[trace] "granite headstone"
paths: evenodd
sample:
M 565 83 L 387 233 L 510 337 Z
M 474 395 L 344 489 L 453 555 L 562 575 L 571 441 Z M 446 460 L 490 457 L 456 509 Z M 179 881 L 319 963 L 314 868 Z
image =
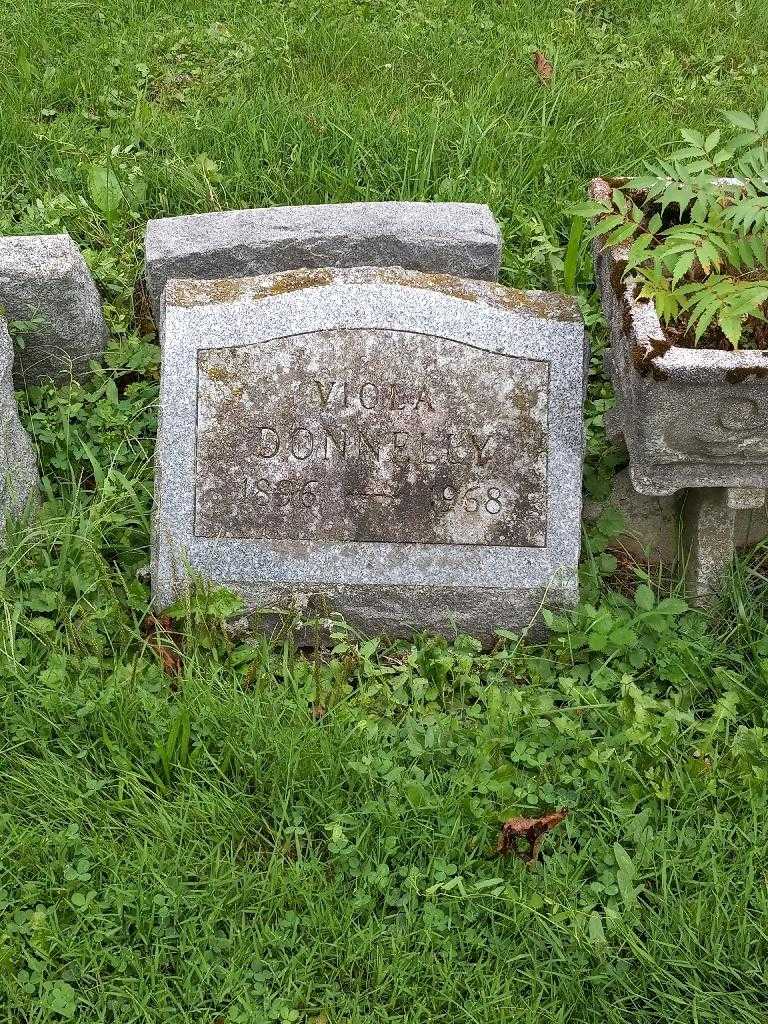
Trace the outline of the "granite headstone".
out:
M 0 303 L 10 321 L 28 321 L 33 327 L 24 337 L 24 347 L 15 353 L 14 380 L 17 387 L 37 382 L 46 377 L 70 376 L 80 380 L 90 372 L 89 363 L 102 357 L 107 342 L 107 332 L 98 291 L 80 250 L 67 233 L 53 235 L 15 236 L 0 237 Z
M 14 358 L 13 346 L 4 320 L 0 319 L 0 537 L 5 526 L 6 518 L 20 518 L 38 500 L 39 480 L 36 453 L 29 436 L 20 421 L 12 377 Z
M 302 268 L 374 266 L 399 266 L 426 272 L 445 273 L 467 278 L 497 280 L 500 267 L 502 237 L 491 210 L 484 204 L 447 202 L 358 202 L 239 210 L 156 219 L 148 221 L 145 242 L 146 282 L 153 307 L 158 314 L 161 294 L 168 279 L 218 279 L 268 274 Z
M 174 280 L 165 289 L 162 323 L 162 371 L 153 535 L 153 589 L 156 606 L 167 606 L 184 592 L 194 574 L 235 590 L 252 612 L 309 605 L 337 611 L 367 632 L 465 631 L 491 641 L 496 627 L 519 631 L 535 621 L 542 606 L 571 605 L 577 597 L 583 447 L 584 331 L 576 303 L 562 296 L 401 269 L 296 270 L 269 276 L 212 281 Z

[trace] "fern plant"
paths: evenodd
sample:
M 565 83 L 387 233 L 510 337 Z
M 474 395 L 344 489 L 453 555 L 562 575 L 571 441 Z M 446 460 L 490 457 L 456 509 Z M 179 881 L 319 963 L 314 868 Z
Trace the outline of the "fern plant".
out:
M 571 212 L 593 220 L 587 238 L 600 238 L 607 247 L 630 242 L 625 272 L 639 279 L 641 298 L 654 299 L 660 319 L 668 324 L 679 320 L 697 346 L 712 325 L 719 327 L 734 349 L 749 342 L 744 330 L 765 319 L 768 306 L 768 105 L 756 120 L 744 112 L 726 112 L 727 134 L 718 129 L 706 137 L 697 131 L 683 130 L 684 148 L 646 165 L 646 173 L 614 187 L 610 198 L 578 205 Z

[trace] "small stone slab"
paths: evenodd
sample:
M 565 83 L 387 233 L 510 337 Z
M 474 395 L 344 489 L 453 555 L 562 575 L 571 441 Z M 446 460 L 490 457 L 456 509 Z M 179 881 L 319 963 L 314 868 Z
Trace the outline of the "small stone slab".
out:
M 404 270 L 360 268 L 293 272 L 238 280 L 169 282 L 164 297 L 162 373 L 153 537 L 153 598 L 160 609 L 185 593 L 192 573 L 240 593 L 250 611 L 296 607 L 336 610 L 367 632 L 407 635 L 414 630 L 473 633 L 490 643 L 497 627 L 520 631 L 536 620 L 541 606 L 571 605 L 577 597 L 583 445 L 584 331 L 576 304 L 565 297 Z
M 7 517 L 19 518 L 37 498 L 39 483 L 36 454 L 29 437 L 19 418 L 12 377 L 12 370 L 14 358 L 13 346 L 5 322 L 0 319 L 0 530 L 4 529 Z
M 89 361 L 101 359 L 106 344 L 107 333 L 98 292 L 80 251 L 68 234 L 0 237 L 0 306 L 4 307 L 8 321 L 26 321 L 39 317 L 44 324 L 34 333 L 24 335 L 24 349 L 17 351 L 14 368 L 14 379 L 17 387 L 49 377 L 70 376 L 80 379 L 87 374 Z
M 371 266 L 400 266 L 420 271 L 452 274 L 464 278 L 496 280 L 499 274 L 502 242 L 500 229 L 487 205 L 465 203 L 374 202 L 280 207 L 202 214 L 152 220 L 147 223 L 145 247 L 146 279 L 152 305 L 157 315 L 162 290 L 169 279 L 222 279 L 265 274 L 304 268 Z
M 727 503 L 729 508 L 739 511 L 743 511 L 761 509 L 765 506 L 766 500 L 766 490 L 757 488 L 730 488 L 728 491 Z

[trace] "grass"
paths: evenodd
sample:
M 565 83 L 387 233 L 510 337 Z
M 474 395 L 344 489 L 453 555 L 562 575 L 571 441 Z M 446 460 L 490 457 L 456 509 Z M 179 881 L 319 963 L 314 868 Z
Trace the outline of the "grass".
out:
M 604 521 L 585 544 L 582 607 L 552 622 L 552 638 L 540 648 L 506 637 L 488 654 L 467 637 L 398 644 L 356 637 L 338 624 L 335 649 L 315 659 L 296 650 L 290 632 L 275 642 L 234 643 L 222 629 L 227 595 L 205 594 L 157 634 L 146 626 L 148 541 L 158 360 L 156 340 L 139 334 L 130 302 L 148 216 L 261 204 L 404 198 L 488 201 L 505 228 L 505 280 L 524 286 L 579 287 L 596 349 L 589 397 L 587 491 L 598 497 L 619 456 L 606 445 L 601 422 L 611 396 L 597 364 L 602 338 L 583 244 L 575 268 L 564 268 L 568 223 L 562 211 L 592 174 L 629 171 L 677 137 L 679 126 L 714 127 L 722 107 L 758 110 L 764 105 L 767 10 L 761 2 L 534 3 L 269 2 L 20 0 L 0 11 L 2 232 L 70 231 L 83 247 L 104 296 L 111 332 L 108 366 L 83 385 L 33 388 L 20 397 L 40 454 L 46 491 L 39 521 L 11 531 L 0 569 L 0 679 L 3 788 L 0 800 L 0 1021 L 224 1022 L 701 1022 L 766 1022 L 766 785 L 768 778 L 766 575 L 760 552 L 739 564 L 717 610 L 701 616 L 639 567 L 617 580 Z M 564 806 L 571 814 L 545 841 L 543 861 L 533 869 L 493 853 L 504 818 Z M 553 82 L 543 87 L 532 69 L 537 48 L 556 66 Z

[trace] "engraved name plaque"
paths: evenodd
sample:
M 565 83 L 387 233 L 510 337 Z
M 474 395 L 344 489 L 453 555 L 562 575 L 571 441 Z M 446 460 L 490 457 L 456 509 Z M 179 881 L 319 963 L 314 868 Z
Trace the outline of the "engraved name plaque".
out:
M 153 537 L 153 598 L 159 608 L 181 596 L 194 576 L 231 588 L 257 617 L 310 605 L 337 612 L 365 631 L 404 635 L 416 629 L 471 632 L 490 642 L 497 628 L 519 630 L 537 621 L 541 607 L 573 604 L 577 594 L 583 446 L 582 418 L 585 354 L 583 326 L 572 300 L 547 293 L 521 292 L 482 282 L 394 269 L 291 271 L 240 280 L 172 281 L 166 286 L 162 325 L 162 372 Z
M 195 535 L 199 537 L 452 544 L 475 544 L 543 547 L 546 543 L 548 362 L 498 354 L 432 336 L 400 331 L 351 329 L 285 337 L 262 344 L 209 350 L 198 353 L 198 382 Z

